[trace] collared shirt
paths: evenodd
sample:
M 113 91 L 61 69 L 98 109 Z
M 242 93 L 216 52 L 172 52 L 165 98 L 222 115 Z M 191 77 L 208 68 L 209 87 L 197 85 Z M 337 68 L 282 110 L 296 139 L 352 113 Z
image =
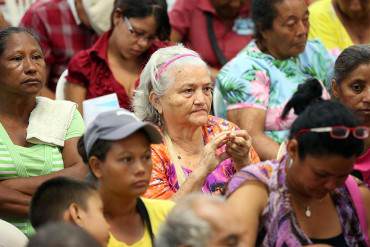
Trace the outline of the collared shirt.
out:
M 235 56 L 241 49 L 245 47 L 252 37 L 253 29 L 253 25 L 250 16 L 250 5 L 249 0 L 246 1 L 245 5 L 241 10 L 238 18 L 232 23 L 227 23 L 218 17 L 216 11 L 209 0 L 177 0 L 169 14 L 171 27 L 183 36 L 183 42 L 188 46 L 198 52 L 201 56 L 209 65 L 217 68 L 221 67 L 211 46 L 211 43 L 208 37 L 205 12 L 210 12 L 213 17 L 213 26 L 218 45 L 226 58 L 229 60 Z
M 224 66 L 218 75 L 216 81 L 218 87 L 226 104 L 228 110 L 247 108 L 256 108 L 266 110 L 265 134 L 269 136 L 275 141 L 279 143 L 285 140 L 289 133 L 289 127 L 296 117 L 292 112 L 285 121 L 280 118 L 285 105 L 297 89 L 297 87 L 307 79 L 312 77 L 321 81 L 328 88 L 330 88 L 330 77 L 334 62 L 332 57 L 328 53 L 322 44 L 318 41 L 308 41 L 305 50 L 296 57 L 292 57 L 284 60 L 279 60 L 268 54 L 264 53 L 259 49 L 253 40 L 247 47 L 238 54 L 234 59 Z M 324 89 L 324 97 L 329 99 L 329 94 Z
M 108 58 L 108 48 L 111 31 L 108 31 L 103 34 L 91 48 L 79 52 L 72 58 L 68 66 L 68 75 L 66 78 L 68 83 L 77 84 L 83 86 L 87 89 L 86 99 L 89 99 L 113 93 L 117 94 L 119 103 L 121 107 L 131 110 L 131 100 L 124 86 L 117 81 L 109 67 Z M 159 41 L 155 41 L 149 49 L 143 55 L 145 58 L 143 63 L 146 63 L 152 53 L 153 53 L 159 48 L 167 46 L 167 43 Z M 136 88 L 139 82 L 137 79 L 135 86 Z M 141 65 L 143 68 L 145 64 Z
M 79 51 L 89 47 L 97 40 L 97 35 L 91 30 L 82 25 L 78 25 L 71 9 L 69 2 L 66 0 L 38 0 L 26 12 L 21 21 L 20 25 L 33 30 L 40 37 L 40 44 L 44 52 L 46 62 L 50 69 L 48 85 L 49 88 L 55 91 L 56 84 L 61 74 L 66 68 L 71 57 Z
M 80 25 L 81 23 L 81 21 L 78 15 L 76 7 L 75 0 L 67 0 L 69 6 L 73 16 L 77 25 Z

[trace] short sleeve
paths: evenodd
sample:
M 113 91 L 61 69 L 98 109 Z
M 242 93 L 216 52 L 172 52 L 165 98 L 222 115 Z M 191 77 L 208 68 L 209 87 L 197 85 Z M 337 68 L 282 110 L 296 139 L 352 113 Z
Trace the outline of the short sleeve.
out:
M 74 56 L 73 56 L 68 65 L 68 74 L 66 78 L 68 82 L 68 83 L 77 84 L 86 87 L 88 87 L 90 81 L 90 77 L 92 66 L 91 57 L 90 59 L 89 53 L 85 50 L 79 52 Z
M 51 64 L 55 62 L 55 59 L 52 52 L 49 35 L 45 26 L 44 22 L 41 18 L 38 12 L 36 11 L 32 8 L 30 8 L 24 15 L 21 20 L 20 25 L 21 26 L 30 29 L 37 35 L 39 39 L 39 43 L 44 53 L 45 60 L 47 64 Z
M 256 65 L 250 64 L 246 61 L 237 57 L 230 62 L 224 67 L 222 69 L 216 79 L 217 86 L 223 98 L 227 105 L 227 110 L 252 107 L 252 108 L 267 109 L 269 100 L 270 86 L 270 79 L 266 71 Z
M 169 14 L 170 23 L 173 29 L 174 29 L 178 32 L 183 36 L 185 36 L 188 32 L 188 30 L 190 26 L 190 21 L 192 17 L 192 13 L 194 8 L 195 8 L 194 0 L 177 0 Z
M 169 199 L 177 192 L 171 187 L 166 167 L 170 161 L 169 161 L 167 156 L 164 151 L 164 144 L 158 144 L 156 145 L 152 145 L 152 162 L 153 164 L 151 180 L 148 189 L 144 195 L 144 197 L 148 198 L 165 199 Z
M 65 140 L 67 140 L 75 137 L 79 137 L 83 135 L 84 131 L 84 123 L 82 117 L 80 113 L 77 109 L 75 109 L 71 123 L 66 135 Z

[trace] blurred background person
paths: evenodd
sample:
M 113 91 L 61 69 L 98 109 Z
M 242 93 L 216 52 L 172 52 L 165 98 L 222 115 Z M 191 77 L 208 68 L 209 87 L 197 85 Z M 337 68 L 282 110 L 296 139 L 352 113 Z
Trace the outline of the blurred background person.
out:
M 243 238 L 243 233 L 237 222 L 236 217 L 228 210 L 223 198 L 199 193 L 195 193 L 187 196 L 178 201 L 176 206 L 171 210 L 166 219 L 165 223 L 161 226 L 160 231 L 156 239 L 156 246 L 167 247 L 179 247 L 183 246 L 194 247 L 244 247 Z
M 255 26 L 255 39 L 231 61 L 223 67 L 217 78 L 217 86 L 221 93 L 223 101 L 227 104 L 227 119 L 248 131 L 252 138 L 254 147 L 262 160 L 273 159 L 277 156 L 280 144 L 287 138 L 290 125 L 295 117 L 292 113 L 284 122 L 280 117 L 286 103 L 296 90 L 298 86 L 308 78 L 314 77 L 320 80 L 326 87 L 330 88 L 330 73 L 334 62 L 322 44 L 318 41 L 307 41 L 309 25 L 308 20 L 309 14 L 306 3 L 302 0 L 252 0 L 252 16 Z
M 245 47 L 252 38 L 253 30 L 253 24 L 250 16 L 251 8 L 250 0 L 231 0 L 227 1 L 221 0 L 176 0 L 169 14 L 172 29 L 171 36 L 171 41 L 178 42 L 183 42 L 185 45 L 198 52 L 200 55 L 210 67 L 211 75 L 214 80 L 219 70 L 224 64 L 235 56 L 241 49 Z
M 370 44 L 370 0 L 318 0 L 309 7 L 310 15 L 309 19 L 310 23 L 310 27 L 309 38 L 317 38 L 321 40 L 327 49 L 331 51 L 334 55 L 338 55 L 342 50 L 354 44 Z
M 22 17 L 20 25 L 34 31 L 40 38 L 40 44 L 44 52 L 47 69 L 47 82 L 40 94 L 53 98 L 55 91 L 57 82 L 62 73 L 67 67 L 69 60 L 79 51 L 89 48 L 96 40 L 98 36 L 92 27 L 97 25 L 92 25 L 89 16 L 87 8 L 91 8 L 95 4 L 99 4 L 97 1 L 91 0 L 39 0 L 32 4 Z M 105 0 L 100 2 L 100 14 L 112 9 L 113 0 Z M 106 3 L 102 6 L 101 3 Z
M 47 224 L 40 229 L 35 235 L 31 237 L 29 242 L 26 247 L 105 247 L 98 243 L 95 239 L 84 230 L 78 226 L 67 223 L 59 222 L 55 222 L 53 223 Z
M 370 45 L 355 45 L 347 48 L 340 54 L 335 63 L 334 74 L 334 78 L 332 83 L 333 95 L 334 97 L 352 110 L 353 110 L 364 126 L 370 127 Z M 370 137 L 365 140 L 365 146 L 363 154 L 357 159 L 354 168 L 355 174 L 369 185 L 370 185 Z
M 82 113 L 82 102 L 86 99 L 93 98 L 113 93 L 117 94 L 120 106 L 127 109 L 131 109 L 131 100 L 134 91 L 138 83 L 138 79 L 141 71 L 152 53 L 160 47 L 167 46 L 163 41 L 169 39 L 170 29 L 165 0 L 117 0 L 114 5 L 114 9 L 111 16 L 112 22 L 112 29 L 102 35 L 98 41 L 89 49 L 81 51 L 77 55 L 73 57 L 68 66 L 68 72 L 66 90 L 66 98 L 77 103 Z
M 203 61 L 197 53 L 180 45 L 158 49 L 151 57 L 143 71 L 140 78 L 140 84 L 134 96 L 134 112 L 140 119 L 151 122 L 160 128 L 164 137 L 164 142 L 152 146 L 153 162 L 153 168 L 150 186 L 145 195 L 150 198 L 174 199 L 195 191 L 201 191 L 205 193 L 223 193 L 226 184 L 235 172 L 245 166 L 260 161 L 251 144 L 251 140 L 246 130 L 241 130 L 234 124 L 226 120 L 209 115 L 210 113 L 214 83 L 211 79 L 207 64 Z
M 367 226 L 370 222 L 370 192 L 367 186 L 358 182 L 348 174 L 352 172 L 355 161 L 363 151 L 364 140 L 369 137 L 369 128 L 361 126 L 353 113 L 338 101 L 322 100 L 322 85 L 315 79 L 310 79 L 299 87 L 284 109 L 282 117 L 285 117 L 292 108 L 298 116 L 291 127 L 287 149 L 287 155 L 280 160 L 268 161 L 246 167 L 233 177 L 228 186 L 228 201 L 231 211 L 239 216 L 239 226 L 244 229 L 248 246 L 302 246 L 312 244 L 328 244 L 334 246 L 368 246 L 368 231 Z
M 77 152 L 77 140 L 83 134 L 84 128 L 83 121 L 75 103 L 64 101 L 55 101 L 42 97 L 36 97 L 46 82 L 46 67 L 43 53 L 36 37 L 26 29 L 15 27 L 0 30 L 0 102 L 0 164 L 0 217 L 16 226 L 27 235 L 33 234 L 33 229 L 28 220 L 29 205 L 31 197 L 39 185 L 50 178 L 62 175 L 82 179 L 88 172 Z

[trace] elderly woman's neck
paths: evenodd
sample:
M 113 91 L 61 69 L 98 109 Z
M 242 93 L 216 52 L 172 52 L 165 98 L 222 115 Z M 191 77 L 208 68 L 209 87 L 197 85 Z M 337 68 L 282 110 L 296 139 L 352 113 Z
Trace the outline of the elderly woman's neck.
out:
M 0 115 L 5 116 L 12 118 L 20 118 L 26 120 L 24 121 L 28 121 L 31 111 L 35 108 L 36 104 L 36 98 L 34 97 L 22 97 L 18 95 L 14 96 L 9 96 L 9 94 L 5 92 L 0 92 L 0 98 L 1 102 L 0 107 Z
M 185 151 L 191 152 L 193 153 L 197 151 L 195 150 L 198 150 L 200 146 L 204 146 L 202 131 L 201 127 L 194 127 L 174 126 L 170 126 L 165 128 L 164 132 L 168 135 L 173 143 L 177 146 L 181 148 Z

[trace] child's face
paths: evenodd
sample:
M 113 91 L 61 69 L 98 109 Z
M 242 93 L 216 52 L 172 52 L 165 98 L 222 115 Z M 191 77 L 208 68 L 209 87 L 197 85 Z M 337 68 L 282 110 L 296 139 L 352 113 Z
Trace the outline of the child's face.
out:
M 99 185 L 105 193 L 115 194 L 121 197 L 130 198 L 134 198 L 143 194 L 147 189 L 149 185 L 151 175 L 152 167 L 150 143 L 147 137 L 143 132 L 139 131 L 124 139 L 114 142 L 107 154 L 105 161 L 100 163 L 98 170 L 95 173 L 99 180 Z
M 107 244 L 109 239 L 109 226 L 104 217 L 103 212 L 103 204 L 101 199 L 98 193 L 93 193 L 89 198 L 87 202 L 87 211 L 82 210 L 81 217 L 80 226 L 84 229 L 100 242 L 104 247 L 108 245 Z

